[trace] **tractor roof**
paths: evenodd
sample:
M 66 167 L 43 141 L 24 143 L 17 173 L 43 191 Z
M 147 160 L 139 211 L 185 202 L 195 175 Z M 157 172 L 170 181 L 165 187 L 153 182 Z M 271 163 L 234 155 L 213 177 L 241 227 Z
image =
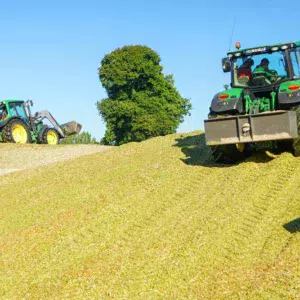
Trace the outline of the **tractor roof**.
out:
M 2 103 L 6 104 L 7 103 L 13 103 L 17 102 L 21 103 L 25 101 L 23 100 L 15 100 L 7 99 L 9 100 L 4 100 L 0 101 L 0 105 Z
M 299 46 L 300 46 L 300 41 L 298 41 L 296 42 L 281 43 L 279 44 L 267 45 L 249 48 L 241 49 L 235 51 L 231 51 L 226 54 L 229 56 L 233 56 L 237 53 L 241 53 L 243 55 L 251 55 L 257 53 L 264 53 L 269 51 L 267 50 L 278 47 L 279 49 L 284 46 L 288 46 L 288 48 L 293 48 Z M 276 51 L 278 50 L 274 50 L 272 51 Z

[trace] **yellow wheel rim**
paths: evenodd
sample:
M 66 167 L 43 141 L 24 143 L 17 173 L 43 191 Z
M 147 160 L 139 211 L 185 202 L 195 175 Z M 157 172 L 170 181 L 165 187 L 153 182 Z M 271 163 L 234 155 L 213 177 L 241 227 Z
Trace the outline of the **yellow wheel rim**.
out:
M 239 144 L 236 144 L 236 147 L 238 151 L 242 153 L 243 152 L 244 152 L 246 147 L 245 144 L 241 143 L 237 143 Z
M 52 145 L 56 145 L 58 143 L 58 139 L 57 135 L 54 131 L 50 130 L 47 133 L 47 143 Z
M 14 125 L 12 129 L 12 135 L 13 139 L 15 142 L 16 143 L 24 144 L 27 143 L 28 137 L 28 135 L 26 130 L 22 125 L 16 124 L 18 125 Z

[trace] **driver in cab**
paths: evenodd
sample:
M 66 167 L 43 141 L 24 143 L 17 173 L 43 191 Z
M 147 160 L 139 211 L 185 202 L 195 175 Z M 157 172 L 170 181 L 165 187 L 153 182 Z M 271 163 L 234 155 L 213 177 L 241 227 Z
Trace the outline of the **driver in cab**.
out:
M 269 67 L 269 61 L 267 58 L 263 58 L 261 61 L 261 63 L 257 66 L 256 67 L 253 72 L 253 76 L 254 78 L 257 76 L 263 76 L 267 79 L 271 81 L 274 81 L 276 78 L 278 76 L 276 71 L 274 70 L 270 70 Z

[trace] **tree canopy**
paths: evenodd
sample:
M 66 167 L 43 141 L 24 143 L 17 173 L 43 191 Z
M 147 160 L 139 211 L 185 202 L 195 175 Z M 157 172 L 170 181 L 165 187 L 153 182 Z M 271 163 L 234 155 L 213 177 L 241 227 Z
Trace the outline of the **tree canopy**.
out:
M 118 145 L 133 141 L 142 141 L 150 137 L 175 133 L 179 125 L 183 120 L 185 115 L 189 114 L 191 107 L 189 99 L 183 98 L 175 88 L 173 75 L 164 76 L 162 72 L 163 68 L 160 64 L 160 57 L 156 52 L 145 46 L 138 46 L 126 46 L 115 50 L 103 58 L 99 72 L 99 77 L 101 82 L 107 93 L 108 97 L 97 102 L 99 112 L 107 126 L 105 135 L 101 143 L 113 145 Z

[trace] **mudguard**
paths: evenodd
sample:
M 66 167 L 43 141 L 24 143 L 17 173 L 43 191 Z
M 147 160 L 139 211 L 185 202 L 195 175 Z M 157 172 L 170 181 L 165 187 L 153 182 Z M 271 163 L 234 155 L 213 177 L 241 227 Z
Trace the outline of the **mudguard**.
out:
M 3 121 L 0 122 L 0 129 L 2 129 L 10 120 L 15 119 L 22 119 L 20 120 L 25 121 L 23 119 L 15 116 L 13 117 L 8 118 Z M 28 125 L 26 122 L 25 123 Z

